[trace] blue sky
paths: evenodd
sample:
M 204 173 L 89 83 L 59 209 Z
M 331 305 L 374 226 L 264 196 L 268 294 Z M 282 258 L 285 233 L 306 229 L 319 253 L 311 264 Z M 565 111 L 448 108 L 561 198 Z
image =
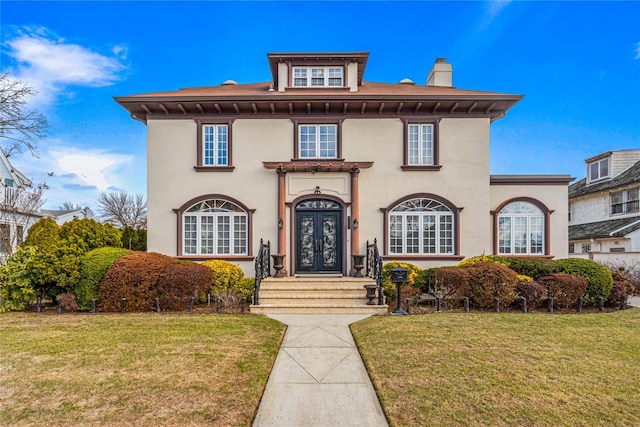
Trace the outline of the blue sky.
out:
M 33 105 L 48 116 L 50 136 L 40 144 L 40 159 L 25 153 L 11 158 L 14 165 L 36 183 L 47 180 L 46 208 L 55 209 L 65 202 L 93 207 L 100 191 L 122 190 L 146 195 L 146 129 L 114 101 L 112 97 L 198 86 L 217 85 L 230 78 L 244 84 L 270 80 L 266 52 L 313 51 L 370 51 L 364 80 L 394 83 L 407 77 L 422 85 L 436 57 L 446 57 L 453 66 L 453 83 L 458 88 L 522 94 L 526 96 L 503 119 L 493 123 L 491 138 L 491 172 L 495 174 L 569 174 L 579 179 L 585 176 L 584 159 L 608 150 L 640 148 L 640 2 L 483 2 L 479 1 L 343 2 L 84 1 L 46 2 L 1 0 L 0 5 L 1 40 L 0 69 L 38 89 Z

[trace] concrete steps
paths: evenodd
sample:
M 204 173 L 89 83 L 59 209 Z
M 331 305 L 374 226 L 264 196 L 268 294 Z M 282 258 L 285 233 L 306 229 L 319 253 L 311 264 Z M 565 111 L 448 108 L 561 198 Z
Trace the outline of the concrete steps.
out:
M 250 305 L 250 312 L 258 314 L 387 314 L 387 306 L 367 305 L 366 291 L 364 285 L 376 283 L 368 278 L 312 276 L 299 276 L 301 277 L 267 278 L 261 282 L 260 291 L 260 305 Z

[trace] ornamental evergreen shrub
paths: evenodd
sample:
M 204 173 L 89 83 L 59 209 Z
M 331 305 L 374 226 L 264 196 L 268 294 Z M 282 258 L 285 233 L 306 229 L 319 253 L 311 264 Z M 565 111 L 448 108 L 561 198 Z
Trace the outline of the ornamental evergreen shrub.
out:
M 188 308 L 192 296 L 199 300 L 205 295 L 210 286 L 212 278 L 212 270 L 200 264 L 192 263 L 188 264 L 176 263 L 166 265 L 163 270 L 159 278 L 157 285 L 157 295 L 161 309 L 168 311 L 182 311 Z
M 430 280 L 432 289 L 434 296 L 441 298 L 442 304 L 446 306 L 458 303 L 466 296 L 468 296 L 470 291 L 469 286 L 469 272 L 466 268 L 447 267 L 435 269 Z
M 246 292 L 247 282 L 243 281 L 244 273 L 240 266 L 225 260 L 208 260 L 201 263 L 212 271 L 212 276 L 211 285 L 209 291 L 211 295 L 222 299 L 223 304 L 228 307 L 236 305 L 241 297 L 240 294 Z
M 632 295 L 634 291 L 634 285 L 627 277 L 623 272 L 617 271 L 612 273 L 613 282 L 612 291 L 606 301 L 608 305 L 614 306 L 618 306 L 622 303 L 623 299 L 626 299 L 628 295 Z
M 470 264 L 464 267 L 468 271 L 469 277 L 469 296 L 472 303 L 480 308 L 488 309 L 494 306 L 494 298 L 499 298 L 500 308 L 503 309 L 508 307 L 515 298 L 515 287 L 518 282 L 517 275 L 513 270 L 504 265 L 492 262 L 481 261 L 476 263 Z
M 516 286 L 516 292 L 517 296 L 527 298 L 527 306 L 531 308 L 537 308 L 541 306 L 548 298 L 547 291 L 546 287 L 535 281 L 528 281 L 522 282 L 521 280 Z
M 391 282 L 390 274 L 390 270 L 399 267 L 406 268 L 408 271 L 408 284 L 403 284 L 401 292 L 401 299 L 403 302 L 407 298 L 413 299 L 421 293 L 420 288 L 416 286 L 416 281 L 421 270 L 418 266 L 410 263 L 394 261 L 384 264 L 382 268 L 383 290 L 388 305 L 395 307 L 397 304 L 397 285 Z
M 578 276 L 562 273 L 554 273 L 540 278 L 538 282 L 547 289 L 548 298 L 554 298 L 554 305 L 560 308 L 568 308 L 576 305 L 580 297 L 584 295 L 587 288 L 587 280 Z
M 483 254 L 483 255 L 467 258 L 459 262 L 458 265 L 460 267 L 464 267 L 469 266 L 475 264 L 479 262 L 486 262 L 495 263 L 503 265 L 508 266 L 508 262 L 506 258 L 500 256 L 494 255 L 487 255 Z
M 135 252 L 136 253 L 119 258 L 107 272 L 99 286 L 99 295 L 100 303 L 98 308 L 102 311 L 120 311 L 122 297 L 126 298 L 127 311 L 146 311 L 155 309 L 155 299 L 158 295 L 157 285 L 161 276 L 168 265 L 177 264 L 176 260 L 168 256 L 156 253 Z
M 121 248 L 107 247 L 92 250 L 83 256 L 80 263 L 80 279 L 73 292 L 75 295 L 79 310 L 91 310 L 91 299 L 99 300 L 98 290 L 100 282 L 108 271 L 118 258 L 128 255 L 130 251 Z
M 507 266 L 519 274 L 529 276 L 534 280 L 538 280 L 541 277 L 550 275 L 559 271 L 559 267 L 553 260 L 542 258 L 518 257 L 520 258 L 505 258 Z
M 610 270 L 604 266 L 592 260 L 577 258 L 568 258 L 555 261 L 559 267 L 559 272 L 573 275 L 581 277 L 587 280 L 587 286 L 585 302 L 591 304 L 596 304 L 598 296 L 602 296 L 606 302 L 611 292 L 613 285 L 613 279 Z

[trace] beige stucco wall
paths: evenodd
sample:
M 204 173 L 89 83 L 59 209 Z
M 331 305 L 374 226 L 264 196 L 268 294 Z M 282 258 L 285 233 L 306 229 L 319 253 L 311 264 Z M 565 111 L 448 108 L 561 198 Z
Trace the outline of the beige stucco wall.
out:
M 552 212 L 550 216 L 550 233 L 551 240 L 550 255 L 556 258 L 566 258 L 568 254 L 568 185 L 494 185 L 491 185 L 491 208 L 492 212 L 505 202 L 514 198 L 527 197 L 535 199 L 542 203 Z M 491 246 L 493 243 L 493 234 L 491 234 Z M 491 217 L 491 227 L 493 227 L 493 220 Z
M 609 219 L 609 194 L 606 192 L 587 195 L 571 200 L 570 205 L 571 219 L 570 224 L 573 225 L 588 223 Z
M 372 168 L 362 168 L 359 174 L 360 206 L 359 228 L 360 240 L 359 253 L 365 253 L 365 242 L 377 239 L 381 250 L 385 241 L 383 208 L 389 208 L 399 200 L 413 194 L 428 193 L 446 199 L 459 208 L 460 255 L 469 257 L 492 252 L 492 222 L 490 211 L 505 200 L 521 195 L 537 198 L 555 211 L 552 217 L 552 255 L 566 257 L 567 249 L 567 186 L 489 186 L 489 119 L 442 119 L 439 125 L 439 171 L 402 171 L 403 160 L 404 126 L 400 119 L 345 119 L 342 125 L 342 156 L 348 162 L 373 162 Z M 148 250 L 177 256 L 177 217 L 174 211 L 191 199 L 209 194 L 218 194 L 233 198 L 253 210 L 251 236 L 254 256 L 261 238 L 272 242 L 272 253 L 277 249 L 278 193 L 278 174 L 273 170 L 264 168 L 262 161 L 289 161 L 293 157 L 294 125 L 290 119 L 238 119 L 233 122 L 232 139 L 233 172 L 195 172 L 197 128 L 194 120 L 148 120 Z M 286 269 L 292 270 L 292 221 L 291 206 L 302 197 L 313 194 L 317 186 L 322 195 L 331 195 L 346 204 L 345 219 L 351 215 L 351 177 L 349 172 L 290 173 L 286 174 L 286 246 L 287 250 Z M 456 264 L 456 260 L 411 261 L 422 267 Z M 253 276 L 253 261 L 238 261 L 248 276 Z M 350 256 L 350 235 L 345 222 L 346 258 Z

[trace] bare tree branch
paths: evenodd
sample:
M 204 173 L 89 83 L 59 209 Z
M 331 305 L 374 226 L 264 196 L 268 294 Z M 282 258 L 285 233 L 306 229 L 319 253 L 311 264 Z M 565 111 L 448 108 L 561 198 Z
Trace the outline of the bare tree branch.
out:
M 23 82 L 14 80 L 6 73 L 0 73 L 0 137 L 1 147 L 7 157 L 20 152 L 26 147 L 35 157 L 39 155 L 37 145 L 40 139 L 44 138 L 47 134 L 48 123 L 46 117 L 37 110 L 28 110 L 27 101 L 37 93 Z
M 98 205 L 97 209 L 99 218 L 104 222 L 111 224 L 119 228 L 123 228 L 127 226 L 137 229 L 142 228 L 146 220 L 147 211 L 146 202 L 142 195 L 138 194 L 134 196 L 124 192 L 102 192 L 99 196 L 97 201 Z

